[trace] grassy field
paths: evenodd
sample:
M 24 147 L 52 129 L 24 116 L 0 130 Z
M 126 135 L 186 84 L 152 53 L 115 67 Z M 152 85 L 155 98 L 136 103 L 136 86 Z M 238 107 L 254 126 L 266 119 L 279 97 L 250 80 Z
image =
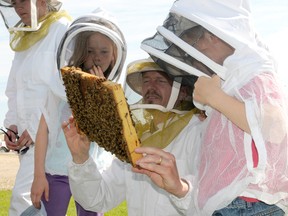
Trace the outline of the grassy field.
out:
M 11 189 L 13 187 L 15 179 L 16 174 L 18 170 L 19 164 L 19 160 L 17 155 L 12 153 L 0 153 L 0 165 L 1 163 L 0 170 L 0 216 L 7 216 L 8 214 L 8 210 L 10 205 Z M 105 216 L 128 216 L 127 211 L 126 202 L 124 202 L 117 207 L 106 213 L 105 212 Z M 75 204 L 73 199 L 72 198 L 67 212 L 67 216 L 76 216 Z
M 8 214 L 8 209 L 10 204 L 11 190 L 1 190 L 0 193 L 0 216 L 7 216 Z M 127 213 L 126 202 L 124 202 L 117 207 L 106 213 L 105 212 L 105 216 L 125 216 L 129 215 Z M 71 199 L 67 213 L 67 216 L 76 216 L 76 213 L 74 201 Z

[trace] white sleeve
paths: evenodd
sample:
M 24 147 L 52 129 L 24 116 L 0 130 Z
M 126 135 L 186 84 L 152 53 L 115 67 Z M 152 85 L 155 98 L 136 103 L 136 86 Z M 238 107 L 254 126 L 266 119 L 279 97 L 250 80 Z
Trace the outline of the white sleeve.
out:
M 5 127 L 9 127 L 11 125 L 17 125 L 17 91 L 16 86 L 17 88 L 15 77 L 15 68 L 13 71 L 13 64 L 12 62 L 12 67 L 10 71 L 5 92 L 6 97 L 7 95 L 8 101 L 8 111 L 6 114 L 4 121 L 4 125 Z
M 90 152 L 90 155 L 95 162 L 100 173 L 101 173 L 109 167 L 110 167 L 112 162 L 115 157 L 114 155 L 107 151 L 103 148 L 99 146 L 96 142 L 93 142 L 93 144 L 91 144 Z
M 66 19 L 67 18 L 63 18 L 57 22 L 54 23 L 50 26 L 49 33 L 48 37 L 51 39 L 47 42 L 49 42 L 49 46 L 53 46 L 54 48 L 49 50 L 49 52 L 44 52 L 43 55 L 46 55 L 46 61 L 42 62 L 42 66 L 41 67 L 47 71 L 44 73 L 42 72 L 40 77 L 45 84 L 49 87 L 56 96 L 67 102 L 66 94 L 65 89 L 62 78 L 61 77 L 59 69 L 58 71 L 57 58 L 57 51 L 60 43 L 63 36 L 66 32 L 69 26 L 70 21 L 69 23 Z M 50 42 L 52 41 L 53 43 Z
M 193 188 L 191 183 L 192 179 L 192 176 L 189 176 L 181 179 L 187 182 L 189 186 L 189 189 L 187 193 L 184 197 L 180 198 L 177 197 L 171 194 L 170 197 L 171 202 L 177 207 L 178 211 L 180 211 L 183 215 L 187 215 L 187 212 L 191 204 L 192 200 L 192 190 Z
M 187 148 L 186 151 L 189 155 L 186 159 L 187 166 L 192 170 L 183 175 L 181 175 L 181 179 L 185 181 L 189 184 L 189 189 L 187 193 L 183 198 L 179 198 L 171 194 L 170 199 L 173 204 L 178 210 L 180 212 L 184 215 L 191 215 L 190 212 L 192 211 L 194 216 L 195 207 L 194 202 L 194 198 L 195 184 L 196 180 L 195 179 L 198 171 L 199 153 L 200 149 L 201 137 L 201 133 L 203 125 L 199 120 L 197 115 L 191 119 L 191 125 L 185 128 L 186 134 L 183 134 L 183 138 L 182 143 L 186 143 Z
M 84 209 L 92 211 L 101 212 L 106 212 L 115 207 L 125 200 L 125 170 L 125 166 L 122 162 L 117 159 L 113 160 L 111 167 L 103 172 L 101 176 L 100 172 L 99 172 L 95 163 L 91 157 L 83 164 L 76 164 L 71 162 L 68 169 L 69 181 L 70 187 L 74 198 Z

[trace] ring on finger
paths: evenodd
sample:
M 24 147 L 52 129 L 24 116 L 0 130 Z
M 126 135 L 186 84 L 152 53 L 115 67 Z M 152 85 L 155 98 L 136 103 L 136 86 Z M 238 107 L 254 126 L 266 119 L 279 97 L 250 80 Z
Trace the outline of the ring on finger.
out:
M 155 164 L 160 165 L 161 165 L 163 159 L 162 156 L 160 156 L 159 161 Z

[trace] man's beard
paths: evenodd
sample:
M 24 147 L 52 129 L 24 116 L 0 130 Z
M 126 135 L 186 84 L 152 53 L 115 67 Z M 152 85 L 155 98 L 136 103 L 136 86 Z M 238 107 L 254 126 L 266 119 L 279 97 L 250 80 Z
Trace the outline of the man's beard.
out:
M 155 104 L 155 99 L 162 100 L 162 96 L 158 94 L 155 90 L 148 90 L 146 94 L 144 96 L 144 102 L 147 104 Z M 154 97 L 151 99 L 149 99 L 150 96 Z

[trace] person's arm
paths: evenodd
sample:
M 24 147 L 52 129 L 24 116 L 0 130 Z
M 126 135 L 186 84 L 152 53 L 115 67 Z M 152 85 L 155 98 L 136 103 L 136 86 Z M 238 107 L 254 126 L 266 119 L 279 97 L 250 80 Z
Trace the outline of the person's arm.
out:
M 181 177 L 177 170 L 176 161 L 175 157 L 171 154 L 160 149 L 151 147 L 142 147 L 134 150 L 139 153 L 143 153 L 145 156 L 137 161 L 138 167 L 132 168 L 132 171 L 143 174 L 148 176 L 155 185 L 165 190 L 169 193 L 170 202 L 172 202 L 174 207 L 185 216 L 189 208 L 192 200 L 192 189 L 193 191 L 192 182 L 192 175 Z
M 115 207 L 125 200 L 126 191 L 125 180 L 125 168 L 123 163 L 117 159 L 113 161 L 111 166 L 104 173 L 100 173 L 96 164 L 93 159 L 89 156 L 90 142 L 86 136 L 78 134 L 73 117 L 70 117 L 68 122 L 64 122 L 62 126 L 68 146 L 72 156 L 72 161 L 68 167 L 68 172 L 69 182 L 72 194 L 75 200 L 84 208 L 91 211 L 101 212 L 105 212 Z
M 75 200 L 84 208 L 90 211 L 102 212 L 106 212 L 117 206 L 126 199 L 127 190 L 127 185 L 125 185 L 125 164 L 117 159 L 114 159 L 110 167 L 101 174 L 95 162 L 91 157 L 82 164 L 76 164 L 73 162 L 70 163 L 68 170 L 69 182 L 72 194 Z
M 199 77 L 195 85 L 193 99 L 198 102 L 204 105 L 207 105 L 219 111 L 245 132 L 250 134 L 250 127 L 249 127 L 246 115 L 245 104 L 241 102 L 235 98 L 225 93 L 221 88 L 221 82 L 219 77 L 215 75 L 211 78 L 203 77 Z
M 9 75 L 5 92 L 5 94 L 8 99 L 7 106 L 8 104 L 8 110 L 5 116 L 4 122 L 4 126 L 12 130 L 16 133 L 18 133 L 17 122 L 17 93 L 16 82 L 15 67 L 13 64 L 9 74 Z M 7 131 L 8 135 L 11 137 L 12 141 L 10 141 L 6 135 L 4 138 L 5 142 L 8 149 L 13 150 L 18 150 L 18 144 L 15 142 L 16 138 L 15 134 L 10 131 Z
M 40 202 L 43 192 L 45 197 L 45 198 L 48 202 L 49 198 L 49 186 L 45 173 L 45 162 L 46 154 L 48 143 L 48 127 L 45 120 L 45 119 L 42 113 L 36 137 L 35 145 L 34 166 L 34 178 L 31 189 L 31 200 L 33 204 L 36 208 L 40 209 Z
M 135 152 L 146 155 L 139 160 L 135 163 L 140 167 L 132 167 L 132 171 L 143 174 L 147 175 L 157 186 L 165 190 L 171 194 L 179 198 L 185 197 L 189 190 L 189 184 L 179 176 L 176 164 L 176 160 L 174 156 L 168 152 L 163 151 L 162 149 L 151 147 L 143 147 L 135 149 Z
M 8 110 L 5 116 L 4 122 L 4 126 L 7 128 L 8 128 L 12 125 L 16 125 L 17 121 L 17 94 L 16 75 L 16 67 L 15 63 L 13 63 L 11 68 L 7 82 L 6 88 L 5 90 L 5 94 L 8 99 L 7 106 L 8 104 Z

